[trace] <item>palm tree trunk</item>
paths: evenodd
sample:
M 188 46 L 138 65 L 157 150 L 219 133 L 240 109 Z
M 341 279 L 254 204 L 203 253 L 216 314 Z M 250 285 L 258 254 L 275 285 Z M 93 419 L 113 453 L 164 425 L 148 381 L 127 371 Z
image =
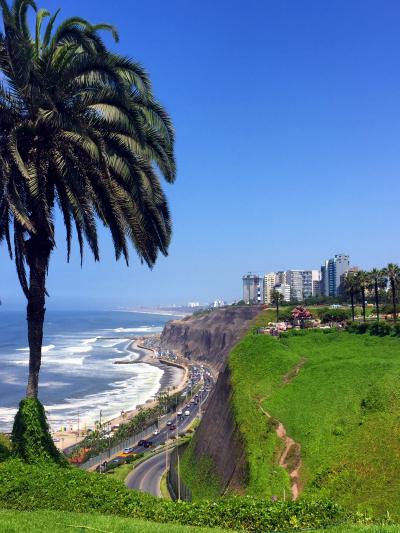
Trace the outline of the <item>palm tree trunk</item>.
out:
M 396 289 L 395 280 L 392 278 L 390 279 L 392 296 L 393 310 L 393 318 L 395 322 L 397 321 L 397 317 L 396 300 Z
M 375 279 L 374 290 L 375 288 L 375 302 L 376 310 L 377 320 L 379 323 L 380 318 L 379 311 L 379 298 L 378 285 L 378 281 L 379 280 Z
M 277 303 L 276 305 L 277 323 L 279 320 L 279 303 Z
M 37 398 L 38 394 L 39 373 L 41 364 L 43 332 L 43 327 L 45 312 L 45 281 L 49 257 L 52 247 L 50 241 L 41 239 L 35 236 L 30 238 L 26 243 L 26 248 L 27 252 L 26 256 L 30 272 L 29 277 L 29 292 L 27 308 L 28 334 L 28 338 L 30 354 L 29 361 L 29 372 L 26 396 L 30 398 Z
M 351 298 L 351 302 L 352 318 L 353 323 L 355 321 L 355 317 L 354 300 L 354 291 L 352 290 L 350 294 Z
M 366 322 L 366 316 L 365 299 L 365 290 L 364 288 L 361 290 L 362 300 L 363 318 L 363 322 Z

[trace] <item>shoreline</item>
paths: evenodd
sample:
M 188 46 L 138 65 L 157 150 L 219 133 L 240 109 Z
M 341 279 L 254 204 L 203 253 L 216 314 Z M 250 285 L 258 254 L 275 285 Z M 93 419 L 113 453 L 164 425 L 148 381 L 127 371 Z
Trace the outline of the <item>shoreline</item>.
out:
M 177 364 L 171 365 L 159 360 L 150 349 L 140 346 L 141 338 L 132 339 L 127 346 L 128 351 L 139 356 L 131 364 L 143 363 L 158 367 L 163 371 L 159 384 L 158 393 L 168 390 L 172 394 L 181 390 L 186 386 L 188 370 L 187 366 Z M 140 408 L 149 408 L 155 406 L 156 400 L 149 398 L 145 403 L 137 405 L 134 409 L 130 409 L 124 412 L 123 416 L 119 415 L 110 419 L 105 420 L 103 424 L 107 423 L 113 425 L 121 424 L 125 423 L 138 414 Z M 68 431 L 64 432 L 54 432 L 53 437 L 61 440 L 55 443 L 58 449 L 64 450 L 80 442 L 85 438 L 81 435 L 77 436 L 77 431 Z

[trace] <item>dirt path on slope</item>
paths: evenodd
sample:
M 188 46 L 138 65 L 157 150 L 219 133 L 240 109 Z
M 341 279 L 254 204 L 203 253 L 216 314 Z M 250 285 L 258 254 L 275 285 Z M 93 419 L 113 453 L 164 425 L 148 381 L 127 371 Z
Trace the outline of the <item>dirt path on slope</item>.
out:
M 259 406 L 264 415 L 273 423 L 276 434 L 283 443 L 284 444 L 284 448 L 279 459 L 279 465 L 287 470 L 288 473 L 291 480 L 291 487 L 292 499 L 295 500 L 299 497 L 300 490 L 299 471 L 301 467 L 301 446 L 288 436 L 285 428 L 281 422 L 275 419 L 262 407 L 262 402 L 266 399 L 262 397 L 259 401 Z M 283 377 L 284 384 L 287 385 L 297 376 L 305 362 L 305 358 L 301 358 L 299 362 Z
M 305 362 L 305 358 L 303 356 L 299 361 L 288 373 L 283 376 L 283 383 L 286 385 L 290 383 L 299 373 Z

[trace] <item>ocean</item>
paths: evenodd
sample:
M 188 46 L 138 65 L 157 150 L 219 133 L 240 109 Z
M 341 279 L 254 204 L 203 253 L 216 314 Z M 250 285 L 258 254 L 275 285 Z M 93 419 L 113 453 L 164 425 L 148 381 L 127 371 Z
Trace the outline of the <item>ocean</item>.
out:
M 51 429 L 57 431 L 63 428 L 76 429 L 79 420 L 80 427 L 91 426 L 99 419 L 101 409 L 103 420 L 120 415 L 121 410 L 132 409 L 145 402 L 158 392 L 163 371 L 159 368 L 145 363 L 130 365 L 115 365 L 114 361 L 124 359 L 135 359 L 135 354 L 127 350 L 132 338 L 162 331 L 163 326 L 171 317 L 159 315 L 113 311 L 47 311 L 45 321 L 41 371 L 40 376 L 39 398 L 45 406 Z M 7 312 L 0 309 L 0 431 L 10 431 L 18 403 L 25 395 L 28 371 L 28 358 L 27 327 L 25 312 Z

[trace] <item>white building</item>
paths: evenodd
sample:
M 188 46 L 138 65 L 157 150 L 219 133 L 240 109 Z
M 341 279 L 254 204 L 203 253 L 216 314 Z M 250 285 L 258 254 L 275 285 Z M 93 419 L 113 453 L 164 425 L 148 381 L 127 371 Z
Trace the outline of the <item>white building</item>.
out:
M 264 275 L 264 303 L 266 304 L 270 304 L 271 302 L 271 298 L 272 292 L 276 284 L 276 275 L 273 271 L 269 273 Z
M 296 301 L 303 301 L 303 289 L 304 285 L 303 280 L 303 271 L 299 270 L 288 270 L 286 273 L 286 282 L 290 287 L 290 299 Z
M 253 304 L 260 303 L 261 299 L 261 280 L 259 276 L 255 274 L 249 273 L 242 277 L 243 285 L 243 299 L 246 304 Z
M 291 289 L 289 284 L 277 284 L 276 286 L 275 284 L 274 290 L 278 292 L 283 295 L 284 301 L 289 302 L 291 299 Z

